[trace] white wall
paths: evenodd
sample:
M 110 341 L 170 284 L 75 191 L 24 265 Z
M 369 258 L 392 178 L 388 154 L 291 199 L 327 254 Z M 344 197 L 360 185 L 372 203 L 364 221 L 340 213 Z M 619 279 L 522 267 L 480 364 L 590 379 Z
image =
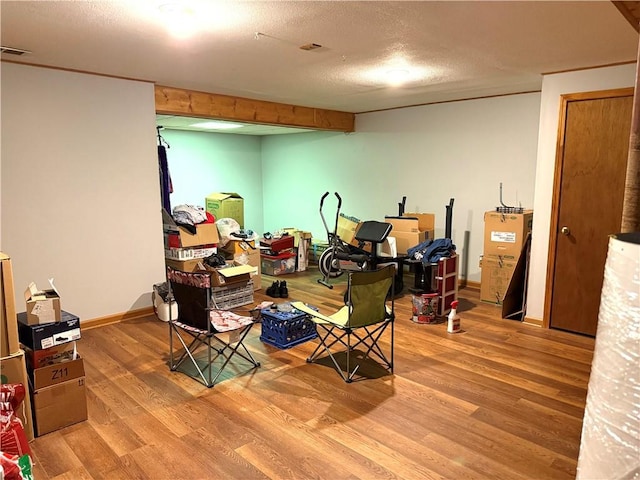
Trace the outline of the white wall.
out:
M 418 107 L 358 115 L 355 134 L 321 132 L 253 138 L 220 134 L 195 134 L 179 137 L 167 130 L 162 133 L 172 146 L 167 153 L 177 188 L 171 202 L 197 202 L 204 192 L 235 189 L 248 199 L 248 228 L 265 231 L 292 226 L 311 231 L 316 237 L 327 238 L 318 213 L 320 194 L 337 191 L 344 197 L 343 212 L 364 219 L 381 219 L 386 214 L 396 214 L 398 202 L 407 195 L 407 209 L 436 213 L 436 236 L 444 235 L 446 203 L 454 197 L 453 238 L 465 262 L 460 274 L 479 282 L 478 259 L 482 251 L 483 213 L 499 204 L 499 182 L 504 182 L 504 202 L 534 208 L 534 227 L 527 316 L 542 319 L 556 138 L 560 94 L 634 86 L 635 64 L 616 67 L 546 76 L 542 92 Z M 54 277 L 63 297 L 63 308 L 86 319 L 109 315 L 148 305 L 152 284 L 164 278 L 153 91 L 152 84 L 2 63 L 1 190 L 0 246 L 13 258 L 18 294 L 32 280 L 45 287 L 47 278 Z M 328 202 L 326 211 L 331 227 L 336 204 Z M 259 148 L 262 165 L 256 160 Z
M 636 64 L 550 75 L 544 76 L 541 100 L 535 192 L 531 258 L 527 304 L 527 317 L 543 320 L 548 255 L 549 251 L 549 233 L 551 222 L 551 212 L 560 104 L 560 96 L 565 94 L 604 90 L 634 86 L 635 80 Z
M 538 133 L 540 94 L 526 94 L 416 107 L 358 115 L 356 121 L 356 133 L 346 135 L 323 132 L 264 137 L 262 148 L 265 226 L 267 230 L 291 226 L 311 231 L 315 237 L 327 238 L 318 212 L 320 197 L 325 191 L 338 192 L 343 198 L 343 213 L 363 219 L 383 219 L 385 215 L 397 215 L 399 202 L 407 196 L 406 211 L 432 212 L 436 214 L 436 237 L 444 237 L 446 204 L 454 197 L 452 237 L 465 263 L 460 273 L 473 281 L 480 281 L 479 259 L 483 249 L 484 212 L 499 206 L 499 184 L 503 181 L 505 203 L 533 208 L 536 153 Z M 325 214 L 332 230 L 335 217 L 335 203 L 332 198 L 326 205 Z
M 243 196 L 245 209 L 245 228 L 262 233 L 263 227 L 263 203 L 261 153 L 261 137 L 233 134 L 198 132 L 163 129 L 161 135 L 171 147 L 166 151 L 174 192 L 170 197 L 172 208 L 183 203 L 204 206 L 204 197 L 214 192 L 235 192 Z
M 1 88 L 2 140 L 1 150 L 2 172 L 1 196 L 2 250 L 12 257 L 18 311 L 25 310 L 22 293 L 30 281 L 35 281 L 41 289 L 47 286 L 47 278 L 53 277 L 62 296 L 61 307 L 85 320 L 120 313 L 150 305 L 151 285 L 164 279 L 161 207 L 156 147 L 154 89 L 152 84 L 7 63 L 3 63 Z

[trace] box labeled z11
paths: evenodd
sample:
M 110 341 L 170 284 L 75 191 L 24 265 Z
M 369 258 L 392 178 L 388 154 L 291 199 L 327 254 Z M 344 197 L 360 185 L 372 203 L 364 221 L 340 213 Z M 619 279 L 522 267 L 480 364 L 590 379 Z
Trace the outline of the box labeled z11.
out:
M 33 350 L 40 350 L 50 348 L 54 346 L 81 339 L 80 321 L 78 317 L 65 311 L 61 311 L 61 321 L 42 325 L 29 325 L 27 322 L 27 316 L 26 312 L 18 313 L 18 333 L 20 343 Z

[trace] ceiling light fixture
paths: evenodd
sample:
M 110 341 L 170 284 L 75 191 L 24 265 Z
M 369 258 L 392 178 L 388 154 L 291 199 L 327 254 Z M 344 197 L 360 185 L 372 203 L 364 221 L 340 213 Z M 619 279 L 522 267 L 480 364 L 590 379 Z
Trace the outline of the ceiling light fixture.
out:
M 192 127 L 213 130 L 224 130 L 240 128 L 244 126 L 244 125 L 236 123 L 231 122 L 215 121 L 208 121 L 206 122 L 202 122 L 189 125 Z
M 166 27 L 174 37 L 183 38 L 189 37 L 198 30 L 197 25 L 198 17 L 193 9 L 187 4 L 179 2 L 170 2 L 172 3 L 161 4 L 158 8 L 164 19 Z
M 392 86 L 399 86 L 403 84 L 409 80 L 410 74 L 409 70 L 403 69 L 391 69 L 386 72 L 386 79 L 388 84 Z

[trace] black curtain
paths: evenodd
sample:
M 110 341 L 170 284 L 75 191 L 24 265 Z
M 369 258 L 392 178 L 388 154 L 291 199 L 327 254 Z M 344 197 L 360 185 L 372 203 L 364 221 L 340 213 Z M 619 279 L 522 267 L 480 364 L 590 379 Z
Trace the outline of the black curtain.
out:
M 162 203 L 163 208 L 168 212 L 171 213 L 170 194 L 172 189 L 171 184 L 171 180 L 169 174 L 167 156 L 165 145 L 158 145 L 158 152 L 159 168 Z

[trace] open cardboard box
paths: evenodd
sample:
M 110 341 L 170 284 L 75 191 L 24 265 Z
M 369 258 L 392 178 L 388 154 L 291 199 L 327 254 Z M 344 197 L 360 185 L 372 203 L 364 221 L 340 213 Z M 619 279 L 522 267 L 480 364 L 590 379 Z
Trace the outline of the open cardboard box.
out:
M 167 211 L 163 209 L 162 214 L 164 232 L 169 238 L 167 247 L 176 248 L 180 248 L 216 244 L 220 241 L 217 226 L 213 223 L 203 223 L 196 225 L 196 234 L 192 234 L 185 228 L 177 225 L 173 218 Z M 178 244 L 174 244 L 173 239 L 177 239 Z
M 44 290 L 39 290 L 34 282 L 30 283 L 24 294 L 26 305 L 26 323 L 30 325 L 38 325 L 56 322 L 59 322 L 61 318 L 60 296 L 53 283 L 53 278 L 49 280 L 51 288 Z
M 244 228 L 244 200 L 238 193 L 232 192 L 215 192 L 205 196 L 205 207 L 206 211 L 214 216 L 216 221 L 222 218 L 231 218 L 237 221 L 241 228 Z
M 213 286 L 225 286 L 232 284 L 243 282 L 248 282 L 251 278 L 252 273 L 256 273 L 256 268 L 250 265 L 234 265 L 221 268 L 216 268 L 206 267 L 206 270 L 212 272 L 211 278 Z
M 4 357 L 0 358 L 0 378 L 3 383 L 10 384 L 14 383 L 21 384 L 25 387 L 25 399 L 18 408 L 16 413 L 22 422 L 25 433 L 29 441 L 34 438 L 34 429 L 32 419 L 32 408 L 29 383 L 26 369 L 25 354 L 21 349 L 17 353 Z

